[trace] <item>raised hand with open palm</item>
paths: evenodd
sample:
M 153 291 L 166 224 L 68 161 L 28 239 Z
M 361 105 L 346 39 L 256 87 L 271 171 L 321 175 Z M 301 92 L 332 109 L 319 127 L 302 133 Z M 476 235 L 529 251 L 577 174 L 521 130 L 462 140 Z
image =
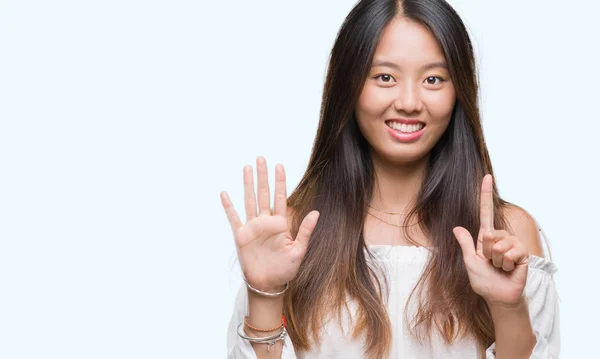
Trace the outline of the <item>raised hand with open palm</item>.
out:
M 221 192 L 221 201 L 226 213 L 234 235 L 237 253 L 243 275 L 248 283 L 253 287 L 263 291 L 270 292 L 280 291 L 285 285 L 295 277 L 306 252 L 310 237 L 316 225 L 319 215 L 317 211 L 309 212 L 301 223 L 298 233 L 295 239 L 291 235 L 289 225 L 287 207 L 286 178 L 283 165 L 276 165 L 276 180 L 273 213 L 270 207 L 270 193 L 268 181 L 268 171 L 266 161 L 263 157 L 257 157 L 257 197 L 255 194 L 253 170 L 251 166 L 244 167 L 243 175 L 246 218 L 246 223 L 242 223 L 227 193 Z M 258 213 L 257 210 L 257 198 L 258 196 Z
M 527 248 L 517 237 L 510 235 L 506 230 L 494 230 L 494 217 L 492 176 L 488 174 L 483 178 L 481 190 L 480 227 L 476 248 L 471 234 L 464 227 L 454 227 L 453 232 L 461 247 L 471 286 L 476 293 L 480 295 L 490 304 L 500 304 L 504 306 L 518 305 L 521 301 L 527 278 L 529 253 Z

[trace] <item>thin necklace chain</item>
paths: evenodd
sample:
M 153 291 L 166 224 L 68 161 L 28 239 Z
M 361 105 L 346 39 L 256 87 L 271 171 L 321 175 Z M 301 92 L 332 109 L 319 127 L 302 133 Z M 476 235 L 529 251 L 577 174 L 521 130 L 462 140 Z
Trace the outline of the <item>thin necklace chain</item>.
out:
M 420 221 L 417 222 L 413 224 L 405 225 L 399 225 L 392 223 L 386 221 L 370 212 L 371 211 L 367 211 L 368 214 L 385 223 L 392 226 L 402 228 L 410 227 L 418 224 Z
M 382 213 L 393 215 L 404 215 L 408 212 L 388 212 L 380 210 L 376 208 L 369 204 L 369 208 L 370 207 L 379 212 Z

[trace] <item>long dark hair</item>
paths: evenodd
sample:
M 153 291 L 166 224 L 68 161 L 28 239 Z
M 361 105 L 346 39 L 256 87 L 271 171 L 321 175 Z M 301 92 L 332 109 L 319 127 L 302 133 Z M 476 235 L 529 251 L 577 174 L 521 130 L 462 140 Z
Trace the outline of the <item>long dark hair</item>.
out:
M 385 357 L 389 352 L 392 338 L 389 318 L 385 306 L 387 284 L 377 279 L 375 271 L 368 263 L 369 252 L 363 237 L 363 226 L 373 191 L 375 175 L 369 145 L 359 130 L 353 111 L 369 71 L 377 44 L 384 29 L 394 17 L 404 17 L 424 25 L 438 41 L 443 51 L 457 95 L 456 101 L 448 128 L 430 153 L 426 174 L 415 206 L 404 221 L 412 224 L 416 218 L 433 245 L 432 255 L 419 282 L 411 296 L 413 301 L 417 292 L 427 294 L 420 297 L 416 315 L 409 320 L 414 336 L 423 339 L 420 333 L 429 336 L 436 329 L 448 343 L 465 336 L 471 336 L 483 349 L 494 341 L 493 323 L 486 302 L 471 289 L 461 251 L 452 231 L 455 226 L 462 226 L 476 234 L 479 228 L 479 191 L 484 174 L 493 172 L 483 134 L 478 105 L 478 83 L 472 44 L 464 24 L 451 6 L 442 0 L 362 0 L 355 6 L 344 21 L 332 50 L 322 98 L 319 124 L 307 170 L 288 202 L 293 212 L 292 233 L 297 233 L 301 219 L 312 210 L 317 209 L 321 214 L 298 274 L 286 294 L 284 311 L 289 319 L 289 334 L 296 350 L 309 350 L 313 339 L 316 344 L 321 340 L 319 333 L 326 314 L 332 311 L 340 313 L 348 296 L 358 303 L 353 338 L 365 334 L 365 356 L 376 358 Z M 494 184 L 495 229 L 507 229 L 502 209 L 509 203 L 501 199 Z

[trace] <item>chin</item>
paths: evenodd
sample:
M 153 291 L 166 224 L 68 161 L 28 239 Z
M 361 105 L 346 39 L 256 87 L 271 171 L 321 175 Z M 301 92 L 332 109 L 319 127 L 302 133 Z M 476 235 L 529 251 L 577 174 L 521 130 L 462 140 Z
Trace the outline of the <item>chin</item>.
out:
M 405 149 L 403 150 L 387 151 L 384 153 L 379 153 L 378 157 L 386 162 L 403 165 L 417 164 L 420 163 L 427 158 L 428 152 L 421 149 L 413 149 L 409 150 Z

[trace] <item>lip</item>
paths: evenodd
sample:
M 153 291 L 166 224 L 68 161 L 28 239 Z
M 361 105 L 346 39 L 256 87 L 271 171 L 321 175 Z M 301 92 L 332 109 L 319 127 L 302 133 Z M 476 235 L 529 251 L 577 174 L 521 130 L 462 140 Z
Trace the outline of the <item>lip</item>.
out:
M 418 131 L 411 133 L 403 133 L 399 131 L 393 129 L 386 124 L 385 125 L 385 126 L 388 132 L 393 137 L 398 141 L 403 142 L 411 142 L 415 141 L 421 137 L 424 132 L 426 128 L 426 126 L 422 126 L 424 127 Z M 415 122 L 409 124 L 419 123 L 419 121 L 415 121 L 417 122 Z M 401 122 L 404 123 L 406 122 Z

